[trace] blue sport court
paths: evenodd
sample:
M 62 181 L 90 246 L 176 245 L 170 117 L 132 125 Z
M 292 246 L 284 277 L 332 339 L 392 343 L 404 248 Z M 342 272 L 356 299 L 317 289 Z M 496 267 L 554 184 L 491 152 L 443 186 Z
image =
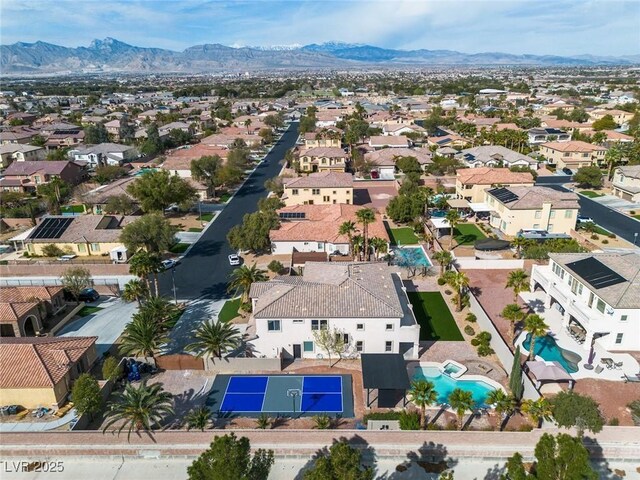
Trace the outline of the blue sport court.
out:
M 345 417 L 353 417 L 353 399 L 350 375 L 276 375 L 217 375 L 215 379 L 206 404 L 220 415 L 258 416 L 263 413 L 272 416 L 309 416 L 323 413 Z

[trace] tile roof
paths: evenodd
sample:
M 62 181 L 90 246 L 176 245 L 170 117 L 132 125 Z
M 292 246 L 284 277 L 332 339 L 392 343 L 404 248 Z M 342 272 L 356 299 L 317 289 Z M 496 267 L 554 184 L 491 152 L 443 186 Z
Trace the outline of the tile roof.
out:
M 309 175 L 285 180 L 285 188 L 329 188 L 333 187 L 338 188 L 349 188 L 353 187 L 353 177 L 351 173 L 335 172 L 317 172 Z
M 0 301 L 13 303 L 20 302 L 27 302 L 35 298 L 41 300 L 50 300 L 64 290 L 62 286 L 2 286 L 0 289 Z
M 95 344 L 97 337 L 52 338 L 48 337 L 28 338 L 4 338 L 0 346 L 0 388 L 5 389 L 30 388 L 49 388 L 55 386 L 67 373 L 74 364 Z
M 32 238 L 34 234 L 38 231 L 37 227 L 30 235 L 27 240 L 28 242 L 41 243 L 76 243 L 85 242 L 108 243 L 118 243 L 122 229 L 125 225 L 134 221 L 140 217 L 132 216 L 110 215 L 80 215 L 74 217 L 71 223 L 59 238 Z M 108 218 L 111 220 L 107 227 L 98 228 L 103 220 Z M 71 218 L 62 216 L 49 216 L 43 218 Z
M 434 163 L 431 159 L 432 155 L 429 149 L 424 148 L 420 149 L 402 148 L 383 148 L 383 149 L 366 153 L 365 158 L 379 166 L 394 166 L 395 164 L 396 158 L 404 156 L 411 156 L 416 158 L 421 165 Z
M 20 319 L 32 309 L 38 306 L 38 302 L 17 302 L 15 303 L 2 301 L 0 304 L 0 323 L 6 323 L 15 321 Z
M 555 209 L 579 209 L 578 199 L 578 195 L 572 192 L 562 192 L 548 187 L 536 186 L 516 186 L 503 188 L 515 194 L 517 198 L 510 202 L 501 202 L 508 208 L 512 210 L 521 210 L 542 208 L 544 203 L 551 203 L 551 207 Z
M 42 172 L 45 174 L 56 175 L 60 175 L 62 171 L 70 165 L 80 166 L 70 161 L 48 161 L 45 160 L 41 161 L 33 161 L 13 162 L 4 170 L 4 175 L 9 176 L 25 176 L 32 175 L 38 172 Z
M 108 184 L 100 186 L 84 194 L 83 197 L 87 199 L 92 204 L 99 204 L 106 203 L 110 196 L 125 195 L 135 203 L 138 201 L 127 191 L 127 186 L 137 179 L 135 176 L 128 176 L 114 181 Z
M 546 147 L 553 150 L 564 152 L 585 152 L 604 151 L 608 150 L 606 148 L 601 146 L 595 145 L 582 141 L 570 141 L 566 142 L 548 142 L 541 145 L 541 147 Z
M 628 309 L 640 309 L 640 255 L 634 252 L 616 253 L 550 253 L 549 257 L 581 280 L 587 288 L 594 289 L 589 283 L 566 266 L 566 264 L 592 257 L 624 278 L 625 282 L 594 290 L 598 296 L 609 305 L 615 308 Z
M 493 162 L 497 159 L 501 159 L 508 163 L 511 163 L 523 160 L 530 164 L 535 164 L 537 161 L 525 155 L 502 146 L 492 145 L 485 146 L 480 146 L 461 150 L 458 156 L 461 160 L 471 163 L 478 162 L 484 163 Z
M 344 158 L 348 158 L 349 156 L 342 148 L 334 147 L 316 147 L 307 149 L 300 152 L 300 156 L 319 157 Z
M 482 185 L 505 184 L 534 184 L 533 176 L 528 172 L 512 172 L 507 168 L 479 167 L 480 168 L 462 169 L 458 169 L 457 176 L 463 185 Z
M 369 145 L 374 146 L 401 146 L 408 147 L 410 144 L 409 140 L 406 136 L 402 135 L 396 136 L 371 136 L 369 140 Z
M 383 263 L 321 263 L 309 262 L 305 265 L 303 277 L 279 277 L 267 283 L 271 288 L 256 284 L 252 285 L 250 296 L 257 299 L 253 314 L 255 318 L 402 318 L 404 314 L 400 298 L 402 283 L 394 269 Z
M 640 179 L 640 165 L 629 165 L 627 166 L 621 166 L 616 169 L 616 171 L 618 171 L 622 173 L 625 177 L 629 177 L 633 178 Z

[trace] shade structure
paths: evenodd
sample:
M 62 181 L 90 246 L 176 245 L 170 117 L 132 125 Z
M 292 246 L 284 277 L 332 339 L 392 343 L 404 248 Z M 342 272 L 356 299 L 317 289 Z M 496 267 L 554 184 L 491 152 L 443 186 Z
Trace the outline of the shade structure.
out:
M 376 399 L 380 408 L 393 408 L 401 398 L 403 406 L 406 406 L 406 392 L 410 387 L 410 382 L 405 361 L 402 354 L 390 354 L 361 354 L 361 361 L 363 381 L 363 386 L 367 393 L 367 407 L 371 406 L 373 400 L 370 397 L 371 391 L 377 391 Z
M 503 250 L 510 247 L 510 242 L 505 240 L 488 238 L 486 239 L 479 240 L 474 243 L 474 247 L 476 250 L 485 251 Z
M 469 208 L 469 203 L 467 200 L 463 199 L 449 199 L 448 201 L 447 199 L 447 204 L 451 207 L 457 209 L 465 208 Z
M 526 364 L 526 369 L 536 378 L 538 389 L 543 382 L 570 382 L 570 388 L 573 388 L 575 381 L 567 371 L 563 368 L 559 362 L 555 361 L 528 361 Z

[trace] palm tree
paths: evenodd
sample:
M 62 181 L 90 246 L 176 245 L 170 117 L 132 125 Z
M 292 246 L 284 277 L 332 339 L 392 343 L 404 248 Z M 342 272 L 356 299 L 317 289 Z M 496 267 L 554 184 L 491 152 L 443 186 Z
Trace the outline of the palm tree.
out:
M 164 418 L 174 413 L 172 397 L 170 393 L 164 391 L 160 382 L 149 386 L 145 379 L 137 388 L 132 383 L 127 384 L 123 392 L 114 393 L 115 401 L 108 404 L 108 411 L 106 415 L 107 421 L 103 429 L 103 434 L 111 426 L 118 422 L 122 422 L 117 431 L 118 435 L 128 426 L 128 442 L 131 434 L 134 429 L 137 433 L 143 430 L 150 434 L 154 426 L 158 426 Z
M 432 259 L 440 265 L 440 275 L 441 277 L 445 274 L 445 269 L 451 264 L 453 260 L 453 256 L 450 251 L 446 250 L 439 250 L 441 251 L 434 252 L 432 256 L 431 255 Z
M 511 334 L 515 336 L 516 324 L 524 318 L 525 314 L 519 304 L 509 304 L 504 307 L 500 315 L 505 318 L 511 322 L 513 329 Z
M 433 238 L 435 237 L 429 233 L 425 232 L 420 234 L 419 235 L 419 236 L 422 241 L 427 244 L 427 249 L 431 249 L 433 242 Z
M 267 429 L 270 427 L 271 423 L 271 418 L 263 412 L 261 415 L 257 417 L 256 422 L 256 424 L 257 428 L 262 429 Z
M 605 155 L 604 161 L 608 165 L 607 174 L 607 180 L 611 180 L 613 170 L 621 160 L 623 155 L 622 151 L 618 145 L 614 145 L 608 149 Z
M 206 355 L 221 358 L 223 354 L 230 349 L 237 347 L 240 343 L 240 334 L 237 328 L 231 323 L 219 321 L 210 320 L 200 325 L 194 334 L 195 341 L 185 347 L 189 351 L 195 352 L 197 356 L 204 356 Z
M 141 299 L 148 297 L 149 293 L 148 287 L 146 283 L 140 279 L 133 279 L 126 283 L 122 294 L 122 298 L 127 302 L 137 301 L 139 308 L 141 305 Z
M 356 259 L 360 259 L 360 254 L 362 253 L 363 249 L 364 240 L 362 236 L 360 235 L 356 235 L 352 237 L 353 258 Z
M 364 256 L 364 260 L 368 261 L 369 257 L 368 230 L 368 225 L 376 221 L 376 214 L 374 210 L 370 208 L 363 208 L 355 212 L 356 216 L 359 223 L 363 224 L 364 250 L 363 248 Z
M 544 336 L 549 328 L 549 327 L 545 322 L 543 318 L 536 314 L 532 314 L 527 316 L 525 320 L 524 329 L 530 334 L 531 338 L 529 353 L 529 359 L 530 361 L 534 360 L 535 356 L 535 346 L 536 338 Z
M 467 410 L 472 410 L 474 406 L 473 396 L 471 392 L 457 388 L 449 394 L 448 398 L 448 402 L 451 407 L 455 410 L 458 418 L 458 422 L 462 431 L 464 424 L 462 423 L 464 414 Z
M 454 237 L 454 231 L 455 227 L 459 224 L 460 220 L 460 215 L 458 211 L 454 209 L 450 209 L 446 214 L 445 218 L 449 223 L 450 227 L 450 231 L 449 250 L 451 250 Z
M 156 352 L 166 343 L 168 339 L 161 324 L 156 321 L 156 318 L 147 313 L 140 312 L 133 315 L 132 321 L 126 325 L 121 339 L 120 352 L 125 355 L 148 357 L 154 358 Z
M 551 420 L 552 416 L 552 410 L 550 402 L 542 396 L 538 400 L 524 399 L 519 409 L 539 428 L 542 420 Z
M 347 235 L 349 242 L 349 255 L 353 254 L 352 253 L 353 247 L 353 233 L 356 232 L 356 224 L 352 221 L 344 221 L 340 226 L 338 232 L 341 235 Z
M 425 429 L 426 423 L 426 408 L 434 404 L 437 400 L 437 392 L 435 391 L 435 387 L 433 383 L 422 378 L 421 380 L 416 380 L 412 382 L 410 391 L 408 392 L 409 398 L 420 410 L 421 414 L 421 428 Z
M 465 273 L 461 272 L 454 272 L 452 271 L 450 275 L 447 276 L 447 282 L 450 286 L 456 290 L 457 294 L 457 311 L 461 311 L 462 309 L 463 291 L 468 287 L 469 283 L 469 278 Z
M 247 133 L 249 133 L 249 127 L 252 123 L 252 120 L 249 118 L 244 121 L 244 125 L 247 129 Z
M 387 241 L 378 237 L 374 237 L 369 240 L 374 252 L 374 259 L 378 259 L 380 254 L 385 254 L 388 250 L 388 245 Z
M 145 281 L 148 290 L 150 291 L 150 285 L 149 278 L 153 271 L 155 262 L 153 262 L 149 253 L 145 250 L 141 250 L 132 256 L 129 261 L 129 267 L 130 273 Z
M 514 303 L 517 303 L 519 293 L 525 291 L 529 291 L 529 285 L 528 276 L 526 272 L 522 269 L 518 269 L 510 272 L 507 280 L 506 287 L 511 288 L 514 292 Z
M 155 319 L 156 323 L 160 325 L 163 330 L 171 327 L 168 323 L 176 317 L 180 311 L 181 308 L 171 302 L 165 297 L 158 297 L 160 296 L 147 299 L 141 307 L 140 312 L 148 315 Z
M 312 417 L 315 427 L 315 428 L 320 429 L 330 429 L 331 427 L 331 418 L 326 414 L 320 414 Z
M 516 256 L 520 259 L 522 248 L 529 242 L 523 237 L 517 236 L 511 241 L 511 245 L 516 248 Z
M 187 425 L 187 430 L 194 429 L 198 429 L 204 431 L 208 425 L 211 419 L 212 415 L 211 410 L 205 406 L 201 406 L 190 410 L 187 414 L 185 418 Z
M 497 389 L 490 392 L 485 401 L 488 404 L 494 406 L 494 410 L 500 415 L 503 421 L 501 422 L 500 429 L 502 431 L 509 417 L 515 412 L 516 406 L 515 398 L 511 395 L 507 395 L 502 389 Z
M 241 293 L 241 303 L 247 303 L 249 299 L 249 292 L 252 283 L 264 281 L 268 279 L 266 271 L 258 268 L 255 263 L 249 267 L 244 265 L 234 270 L 231 274 L 231 281 L 228 287 L 228 291 L 236 294 Z

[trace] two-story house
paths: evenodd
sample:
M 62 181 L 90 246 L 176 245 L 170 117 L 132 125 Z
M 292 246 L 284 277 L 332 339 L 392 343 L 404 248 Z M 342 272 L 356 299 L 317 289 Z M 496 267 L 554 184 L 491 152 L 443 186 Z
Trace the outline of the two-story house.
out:
M 531 274 L 531 292 L 541 288 L 545 294 L 545 306 L 549 307 L 556 303 L 562 315 L 564 328 L 576 325 L 584 331 L 586 339 L 583 344 L 585 359 L 593 341 L 599 347 L 607 351 L 619 351 L 636 352 L 640 351 L 640 255 L 630 251 L 623 253 L 551 253 L 548 265 L 534 265 Z
M 535 128 L 529 129 L 527 133 L 529 145 L 538 145 L 552 141 L 559 142 L 567 142 L 571 140 L 571 134 L 558 128 L 547 127 L 545 128 Z
M 336 204 L 353 204 L 353 176 L 348 173 L 326 172 L 320 172 L 309 175 L 285 180 L 284 189 L 284 193 L 282 199 L 286 206 L 295 205 Z
M 539 230 L 557 234 L 568 234 L 575 226 L 579 209 L 578 195 L 572 192 L 561 192 L 548 187 L 536 186 L 495 187 L 485 192 L 485 203 L 491 208 L 490 215 L 490 224 L 505 234 L 511 236 L 515 236 L 523 230 Z
M 623 199 L 634 202 L 640 202 L 640 165 L 634 165 L 632 166 L 623 166 L 619 167 L 614 170 L 612 186 L 612 193 L 617 196 Z
M 607 149 L 601 146 L 592 144 L 582 141 L 570 141 L 568 142 L 550 142 L 540 145 L 539 153 L 551 163 L 556 165 L 556 168 L 561 169 L 567 168 L 572 170 L 576 170 L 582 167 L 596 165 L 600 165 L 604 160 Z
M 531 173 L 527 172 L 512 172 L 508 168 L 478 167 L 479 168 L 458 169 L 456 175 L 456 197 L 474 203 L 485 202 L 485 193 L 487 189 L 499 186 L 505 187 L 518 186 L 533 186 L 535 182 Z
M 394 180 L 396 171 L 396 162 L 399 157 L 415 157 L 423 170 L 433 163 L 431 151 L 426 148 L 411 149 L 409 148 L 385 148 L 368 152 L 364 156 L 365 160 L 371 163 L 372 167 L 372 171 L 377 171 L 380 179 Z
M 349 156 L 343 149 L 335 147 L 316 147 L 301 151 L 299 155 L 299 160 L 300 170 L 304 172 L 345 172 L 349 158 Z
M 41 147 L 21 144 L 5 144 L 0 146 L 0 168 L 4 169 L 5 168 L 15 161 L 19 162 L 30 161 L 37 161 L 45 159 L 45 149 Z
M 248 329 L 249 341 L 257 355 L 263 355 L 267 357 L 322 358 L 328 354 L 318 344 L 314 332 L 325 330 L 341 335 L 345 345 L 345 355 L 352 357 L 365 353 L 401 353 L 408 359 L 418 358 L 420 327 L 415 318 L 398 270 L 381 262 L 369 263 L 307 262 L 302 276 L 281 276 L 267 282 L 257 282 L 251 285 L 250 296 L 253 309 Z
M 14 162 L 9 165 L 4 172 L 4 176 L 0 181 L 0 190 L 7 191 L 15 191 L 27 193 L 36 191 L 38 185 L 49 183 L 55 178 L 59 178 L 66 183 L 74 185 L 80 182 L 86 173 L 80 165 L 70 161 L 25 161 L 23 162 Z
M 69 154 L 74 161 L 79 163 L 84 162 L 89 168 L 93 169 L 102 166 L 119 166 L 126 162 L 136 159 L 139 155 L 136 148 L 128 145 L 124 145 L 113 143 L 104 143 L 96 145 L 91 145 L 69 151 Z

